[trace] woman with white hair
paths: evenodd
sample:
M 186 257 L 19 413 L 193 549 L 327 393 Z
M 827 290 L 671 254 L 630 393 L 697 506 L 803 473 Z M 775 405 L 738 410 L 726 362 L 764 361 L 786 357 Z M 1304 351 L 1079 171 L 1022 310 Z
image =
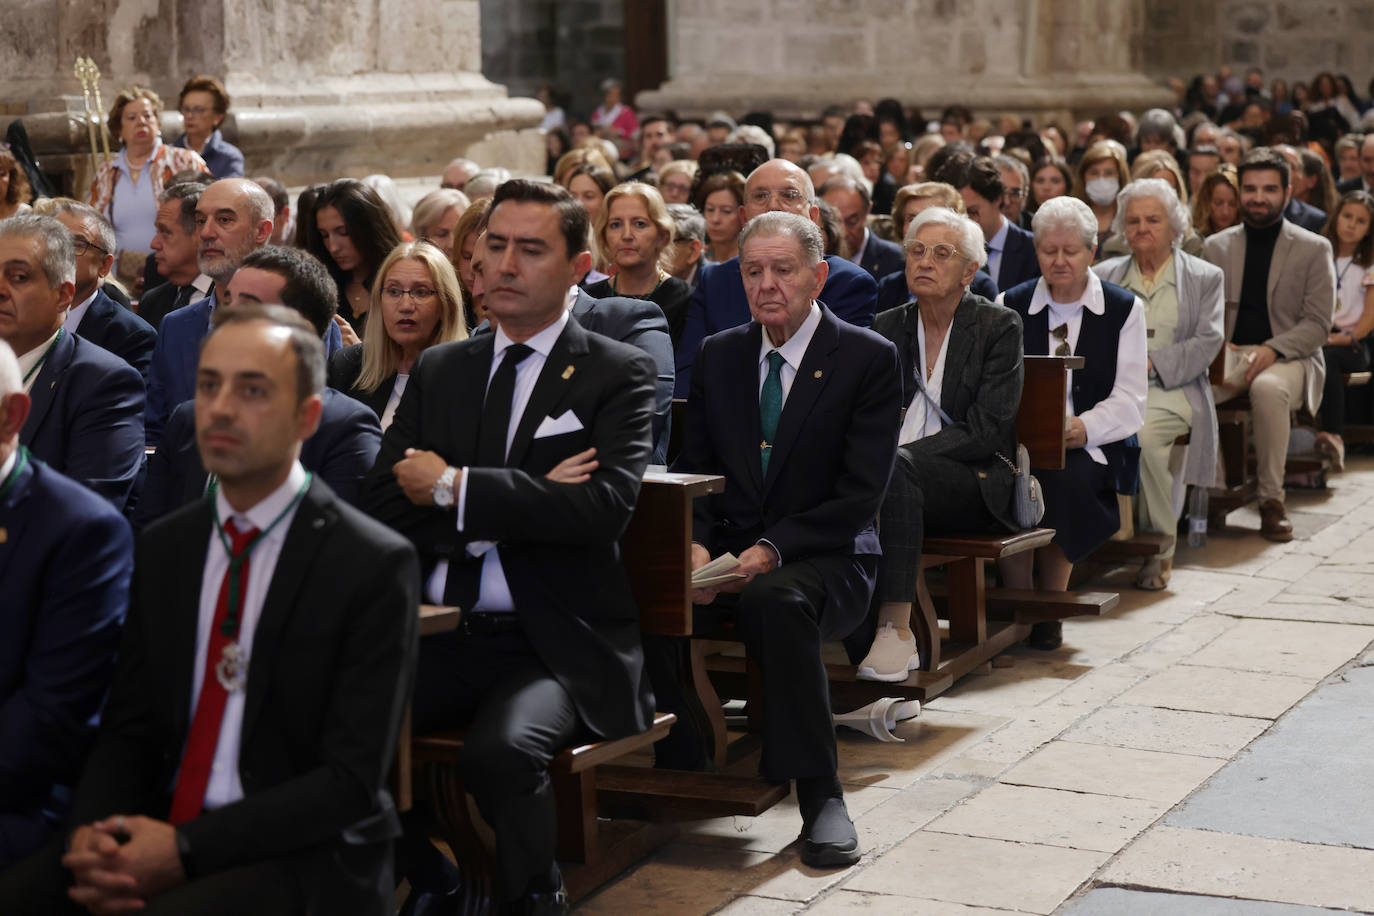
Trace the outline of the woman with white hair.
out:
M 1132 291 L 1143 304 L 1148 341 L 1148 389 L 1144 427 L 1140 433 L 1140 493 L 1136 503 L 1136 530 L 1165 536 L 1165 549 L 1146 561 L 1136 581 L 1137 587 L 1152 590 L 1165 588 L 1170 578 L 1178 517 L 1174 477 L 1169 468 L 1170 451 L 1178 435 L 1191 434 L 1180 484 L 1207 487 L 1214 483 L 1217 454 L 1217 419 L 1207 370 L 1223 344 L 1224 275 L 1221 269 L 1182 250 L 1181 241 L 1190 231 L 1188 211 L 1168 183 L 1157 178 L 1132 181 L 1118 197 L 1115 233 L 1124 236 L 1132 254 L 1104 260 L 1093 268 L 1100 278 Z
M 1102 281 L 1091 270 L 1100 224 L 1092 206 L 1072 196 L 1050 199 L 1037 211 L 1031 227 L 1042 276 L 1003 292 L 997 300 L 1022 315 L 1025 355 L 1084 356 L 1084 367 L 1072 371 L 1065 407 L 1066 464 L 1062 470 L 1033 469 L 1044 491 L 1046 510 L 1042 525 L 1057 530 L 1051 545 L 998 562 L 1011 588 L 1033 588 L 1036 566 L 1041 590 L 1065 591 L 1074 564 L 1087 557 L 1121 527 L 1116 494 L 1137 491 L 1139 451 L 1135 436 L 1145 421 L 1147 378 L 1146 328 L 1143 302 L 1130 291 Z M 1062 625 L 1058 621 L 1035 624 L 1029 642 L 1035 648 L 1052 649 L 1062 643 Z
M 417 202 L 412 212 L 411 231 L 415 240 L 429 241 L 441 250 L 452 260 L 454 251 L 454 231 L 460 218 L 469 205 L 469 198 L 462 192 L 454 189 L 440 188 L 428 193 Z
M 968 290 L 987 258 L 982 229 L 970 218 L 938 205 L 918 214 L 905 235 L 906 279 L 916 299 L 878 315 L 872 328 L 897 345 L 903 369 L 905 411 L 895 468 L 880 513 L 881 558 L 875 591 L 876 631 L 870 650 L 857 669 L 859 678 L 890 682 L 903 680 L 920 664 L 910 623 L 924 534 L 1017 529 L 1010 510 L 1014 481 L 1010 466 L 997 455 L 1015 456 L 1015 426 L 1023 382 L 1021 323 L 1017 315 Z

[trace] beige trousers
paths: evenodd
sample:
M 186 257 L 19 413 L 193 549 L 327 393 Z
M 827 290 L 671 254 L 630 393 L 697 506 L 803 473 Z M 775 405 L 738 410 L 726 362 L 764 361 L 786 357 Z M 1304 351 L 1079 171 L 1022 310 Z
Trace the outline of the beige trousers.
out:
M 1284 501 L 1283 479 L 1291 426 L 1291 413 L 1302 404 L 1304 365 L 1299 361 L 1279 360 L 1265 370 L 1248 387 L 1242 378 L 1214 388 L 1214 395 L 1218 404 L 1248 390 L 1252 408 L 1253 436 L 1258 468 L 1258 494 L 1261 502 L 1271 499 Z
M 1192 410 L 1183 389 L 1164 389 L 1153 383 L 1148 390 L 1145 423 L 1139 434 L 1141 484 L 1136 503 L 1137 530 L 1167 535 L 1165 548 L 1160 555 L 1161 559 L 1173 557 L 1178 520 L 1173 505 L 1174 479 L 1169 467 L 1171 453 L 1175 439 L 1192 429 Z

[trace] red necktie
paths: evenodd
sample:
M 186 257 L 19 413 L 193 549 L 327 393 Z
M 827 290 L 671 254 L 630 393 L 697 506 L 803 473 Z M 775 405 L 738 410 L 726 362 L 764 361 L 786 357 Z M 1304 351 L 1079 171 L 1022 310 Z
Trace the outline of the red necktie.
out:
M 209 637 L 202 687 L 188 736 L 168 820 L 173 826 L 200 816 L 211 772 L 228 694 L 215 672 L 224 649 L 232 640 L 224 631 L 224 623 L 229 614 L 229 591 L 232 563 L 221 584 Z M 224 527 L 231 540 L 231 553 L 234 558 L 240 557 L 259 532 L 255 527 L 240 533 L 231 518 Z M 248 576 L 248 557 L 243 555 L 236 605 L 233 609 L 234 621 L 240 620 Z M 234 638 L 238 634 L 235 623 Z

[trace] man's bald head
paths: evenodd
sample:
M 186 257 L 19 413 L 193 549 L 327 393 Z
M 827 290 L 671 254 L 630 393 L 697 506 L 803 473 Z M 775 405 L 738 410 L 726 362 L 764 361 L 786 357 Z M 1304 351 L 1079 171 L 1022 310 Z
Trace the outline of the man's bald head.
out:
M 778 211 L 795 213 L 809 218 L 819 226 L 819 209 L 816 203 L 814 185 L 806 172 L 786 159 L 776 158 L 767 161 L 750 173 L 746 183 L 745 202 L 742 210 L 745 222 L 765 212 Z
M 200 270 L 214 279 L 221 289 L 248 254 L 266 244 L 272 233 L 275 209 L 271 196 L 252 180 L 228 177 L 212 183 L 202 193 L 196 206 L 196 223 L 199 242 L 198 259 Z

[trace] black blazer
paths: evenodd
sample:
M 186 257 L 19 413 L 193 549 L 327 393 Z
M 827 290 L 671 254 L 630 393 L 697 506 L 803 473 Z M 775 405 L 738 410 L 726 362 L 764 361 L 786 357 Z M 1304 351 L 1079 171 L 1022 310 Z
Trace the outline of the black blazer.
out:
M 993 453 L 997 452 L 1014 460 L 1016 441 L 1016 421 L 1023 384 L 1023 331 L 1019 314 L 967 291 L 956 309 L 950 329 L 940 404 L 953 423 L 904 447 L 927 454 L 947 457 L 969 466 L 977 475 L 982 498 L 992 516 L 1009 530 L 1020 530 L 1010 513 L 1014 479 L 1009 467 Z M 917 333 L 919 314 L 916 302 L 879 314 L 873 329 L 896 345 L 902 362 L 904 406 L 909 407 L 920 394 L 915 380 L 920 360 Z
M 1004 291 L 1031 279 L 1038 278 L 1041 274 L 1039 263 L 1034 246 L 1032 233 L 1008 221 L 1008 230 L 999 267 L 999 275 L 994 278 L 999 290 Z
M 496 335 L 488 333 L 427 349 L 417 361 L 373 469 L 364 482 L 360 503 L 375 517 L 413 540 L 428 571 L 440 559 L 449 560 L 451 578 L 462 564 L 481 564 L 464 552 L 469 541 L 495 541 L 522 627 L 537 655 L 574 700 L 584 723 L 600 737 L 614 738 L 645 731 L 652 717 L 652 701 L 644 678 L 638 611 L 619 557 L 618 542 L 633 512 L 642 476 L 650 458 L 655 366 L 641 350 L 588 331 L 569 320 L 542 368 L 512 442 L 506 467 L 475 467 L 479 424 Z M 452 466 L 468 469 L 464 529 L 457 531 L 454 511 L 413 505 L 397 485 L 392 468 L 408 447 L 434 451 Z M 563 459 L 595 445 L 599 467 L 588 482 L 574 485 L 552 483 L 543 476 Z M 572 412 L 582 429 L 538 438 L 534 434 L 546 418 L 561 418 Z
M 128 309 L 121 306 L 101 290 L 97 290 L 95 297 L 77 326 L 76 331 L 79 336 L 101 347 L 126 361 L 146 379 L 156 341 L 156 332 L 151 325 Z
M 390 374 L 374 391 L 365 391 L 356 385 L 361 372 L 363 357 L 362 344 L 355 344 L 336 351 L 328 361 L 326 381 L 328 387 L 343 393 L 367 406 L 379 420 L 384 412 L 396 379 L 396 373 Z
M 362 479 L 372 466 L 380 446 L 381 432 L 377 418 L 367 407 L 331 388 L 322 391 L 323 408 L 317 431 L 303 443 L 300 455 L 301 464 L 331 486 L 331 491 L 350 504 L 355 504 Z M 207 479 L 195 438 L 194 402 L 184 402 L 172 412 L 155 452 L 149 459 L 144 487 L 131 519 L 136 530 L 140 530 L 175 509 L 200 499 L 205 493 Z
M 1317 234 L 1321 233 L 1327 221 L 1327 214 L 1317 207 L 1292 197 L 1283 212 L 1283 218 L 1301 227 Z
M 722 474 L 728 480 L 724 492 L 695 500 L 693 538 L 715 555 L 727 550 L 736 553 L 765 538 L 777 548 L 784 564 L 812 558 L 878 556 L 881 552 L 874 522 L 895 462 L 902 393 L 899 362 L 894 345 L 875 334 L 841 321 L 822 305 L 822 315 L 783 406 L 766 478 L 761 471 L 758 396 L 762 327 L 754 322 L 710 336 L 702 345 L 686 410 L 683 451 L 672 467 L 676 472 Z M 855 563 L 848 578 L 826 579 L 827 607 L 841 602 L 850 626 L 843 632 L 827 633 L 825 638 L 842 638 L 858 623 L 873 588 L 872 572 Z
M 171 312 L 204 297 L 192 286 L 180 287 L 168 281 L 149 289 L 140 299 L 138 307 L 138 316 L 150 325 L 155 331 L 159 329 L 162 319 Z
M 682 336 L 685 325 L 687 309 L 693 290 L 686 282 L 675 277 L 667 277 L 650 296 L 632 297 L 624 296 L 619 298 L 640 298 L 658 305 L 667 322 L 667 330 L 674 350 Z M 611 288 L 610 278 L 586 287 L 583 291 L 586 295 L 599 300 L 618 296 Z
M 877 279 L 885 277 L 895 271 L 903 271 L 905 264 L 905 256 L 900 245 L 878 237 L 876 233 L 870 231 L 868 239 L 859 265 Z
M 311 913 L 390 914 L 394 905 L 389 842 L 399 831 L 386 786 L 413 674 L 418 634 L 418 567 L 413 549 L 404 539 L 342 502 L 317 477 L 307 491 L 288 530 L 253 640 L 238 766 L 245 798 L 182 824 L 177 830 L 188 840 L 196 877 L 267 859 L 288 859 L 302 882 Z M 203 570 L 213 522 L 210 502 L 196 501 L 154 524 L 138 538 L 130 609 L 104 722 L 74 798 L 73 823 L 88 823 L 115 813 L 139 813 L 165 820 L 190 724 L 190 701 Z

